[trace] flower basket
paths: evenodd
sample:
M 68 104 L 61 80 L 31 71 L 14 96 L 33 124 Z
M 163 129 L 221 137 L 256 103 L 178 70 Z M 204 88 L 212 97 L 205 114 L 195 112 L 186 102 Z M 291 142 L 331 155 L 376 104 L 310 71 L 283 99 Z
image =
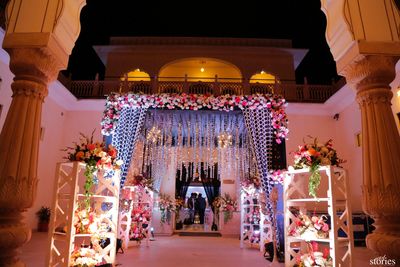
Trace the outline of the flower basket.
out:
M 339 158 L 336 151 L 333 147 L 332 138 L 323 144 L 318 143 L 318 139 L 314 137 L 313 142 L 309 143 L 304 142 L 305 144 L 298 147 L 298 150 L 294 152 L 294 162 L 293 169 L 300 169 L 307 168 L 310 172 L 308 188 L 309 192 L 309 195 L 315 198 L 317 197 L 317 191 L 319 187 L 321 179 L 321 176 L 319 171 L 319 167 L 329 165 L 340 167 L 340 164 L 346 162 Z M 312 138 L 311 136 L 308 137 Z
M 67 156 L 64 158 L 73 161 L 77 161 L 86 163 L 86 168 L 84 173 L 86 180 L 84 185 L 85 195 L 85 207 L 89 212 L 90 206 L 90 198 L 93 194 L 93 188 L 97 183 L 97 175 L 103 175 L 104 178 L 112 178 L 115 172 L 118 168 L 119 170 L 124 161 L 117 159 L 117 151 L 114 147 L 110 145 L 107 148 L 104 142 L 95 142 L 93 139 L 94 130 L 90 138 L 81 133 L 80 134 L 80 143 L 74 142 L 74 147 L 68 147 L 63 151 L 67 151 Z M 102 169 L 102 174 L 97 172 Z
M 233 218 L 233 211 L 237 211 L 237 207 L 238 205 L 236 200 L 232 199 L 232 197 L 227 193 L 225 193 L 224 197 L 219 197 L 215 198 L 212 204 L 216 209 L 222 211 L 224 216 L 224 222 L 225 224 Z

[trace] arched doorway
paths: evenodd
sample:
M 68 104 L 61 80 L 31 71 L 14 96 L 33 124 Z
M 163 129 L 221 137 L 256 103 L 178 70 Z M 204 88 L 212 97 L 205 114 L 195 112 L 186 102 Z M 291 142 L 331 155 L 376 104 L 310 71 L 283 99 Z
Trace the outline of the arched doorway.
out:
M 160 69 L 158 77 L 160 92 L 167 93 L 178 93 L 186 91 L 187 93 L 206 94 L 237 94 L 241 92 L 242 88 L 242 75 L 238 67 L 231 63 L 223 60 L 212 58 L 184 58 L 166 64 Z
M 250 81 L 250 92 L 251 94 L 262 93 L 262 94 L 267 93 L 274 93 L 274 91 L 275 85 L 279 83 L 279 82 L 278 78 L 274 75 L 263 70 L 261 70 L 261 71 L 251 76 Z
M 143 70 L 139 68 L 130 71 L 121 76 L 121 80 L 128 92 L 129 91 L 130 91 L 138 93 L 147 93 L 151 92 L 151 78 L 149 74 Z

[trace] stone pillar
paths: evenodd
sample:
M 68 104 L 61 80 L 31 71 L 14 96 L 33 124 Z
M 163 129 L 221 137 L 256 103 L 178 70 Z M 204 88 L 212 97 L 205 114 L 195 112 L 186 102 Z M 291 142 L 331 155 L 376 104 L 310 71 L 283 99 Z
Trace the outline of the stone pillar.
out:
M 36 190 L 38 181 L 37 172 L 41 118 L 42 106 L 44 99 L 48 93 L 48 84 L 56 78 L 59 71 L 67 66 L 68 59 L 80 30 L 79 18 L 81 9 L 85 4 L 85 0 L 57 0 L 49 1 L 9 0 L 6 9 L 6 32 L 2 46 L 10 54 L 10 69 L 16 75 L 10 89 L 13 93 L 10 107 L 0 135 L 0 266 L 25 266 L 18 259 L 18 248 L 30 240 L 30 230 L 22 221 L 22 212 L 31 207 L 36 197 Z
M 393 95 L 389 84 L 395 77 L 395 66 L 397 58 L 387 56 L 361 55 L 344 69 L 343 73 L 346 77 L 347 82 L 351 84 L 357 91 L 356 99 L 361 110 L 362 121 L 363 177 L 362 187 L 363 191 L 362 199 L 364 212 L 371 216 L 375 221 L 376 230 L 367 236 L 367 247 L 378 253 L 378 255 L 400 259 L 400 159 L 400 139 L 391 108 L 391 99 Z
M 31 235 L 30 229 L 22 221 L 22 214 L 27 208 L 31 207 L 36 196 L 37 178 L 37 172 L 41 118 L 42 104 L 48 93 L 48 83 L 55 80 L 62 64 L 43 48 L 16 48 L 8 50 L 10 57 L 10 69 L 15 75 L 14 81 L 11 86 L 13 91 L 12 100 L 0 137 L 0 256 L 0 266 L 24 266 L 17 258 L 17 249 L 29 240 Z

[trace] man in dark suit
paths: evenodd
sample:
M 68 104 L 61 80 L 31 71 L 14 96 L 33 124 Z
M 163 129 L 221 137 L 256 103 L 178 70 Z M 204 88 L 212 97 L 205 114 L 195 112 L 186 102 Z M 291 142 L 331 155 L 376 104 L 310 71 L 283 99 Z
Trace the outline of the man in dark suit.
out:
M 200 224 L 204 224 L 204 218 L 205 214 L 206 204 L 205 198 L 203 198 L 201 193 L 200 192 L 197 198 L 196 205 L 198 210 L 199 216 Z
M 191 193 L 191 195 L 188 199 L 187 202 L 187 206 L 189 210 L 189 219 L 191 224 L 195 223 L 194 222 L 195 210 L 196 206 L 196 202 L 197 194 L 195 193 Z

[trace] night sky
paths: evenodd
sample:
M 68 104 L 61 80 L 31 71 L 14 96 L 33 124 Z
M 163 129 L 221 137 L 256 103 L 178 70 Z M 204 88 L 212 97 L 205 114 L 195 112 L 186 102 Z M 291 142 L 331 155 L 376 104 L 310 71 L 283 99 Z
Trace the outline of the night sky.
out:
M 238 2 L 208 1 L 194 1 L 178 2 L 164 1 L 159 3 L 151 1 L 114 1 L 104 0 L 87 0 L 87 4 L 81 11 L 81 32 L 71 55 L 68 68 L 63 74 L 70 75 L 75 80 L 93 80 L 97 72 L 100 74 L 100 78 L 104 77 L 104 66 L 93 49 L 93 45 L 108 44 L 110 36 L 189 36 L 212 37 L 263 38 L 270 38 L 291 39 L 294 48 L 305 48 L 309 50 L 303 61 L 296 70 L 296 81 L 301 84 L 306 76 L 309 83 L 318 84 L 329 84 L 333 80 L 338 80 L 335 64 L 325 39 L 326 17 L 320 9 L 320 0 L 242 1 Z

